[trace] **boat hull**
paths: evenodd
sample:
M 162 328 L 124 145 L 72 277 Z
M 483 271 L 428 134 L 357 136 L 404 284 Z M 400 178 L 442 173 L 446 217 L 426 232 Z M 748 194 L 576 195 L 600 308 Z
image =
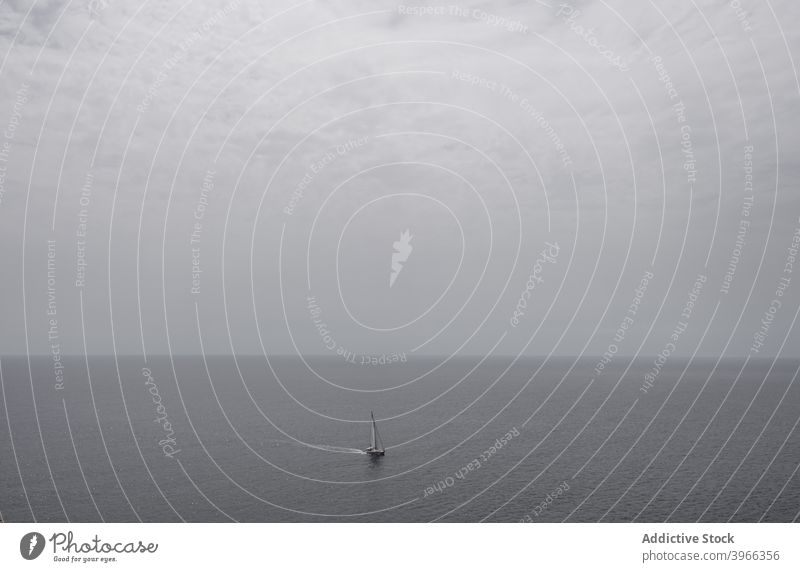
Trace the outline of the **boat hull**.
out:
M 385 455 L 385 451 L 381 450 L 371 450 L 367 449 L 369 450 L 365 450 L 365 453 L 371 456 L 383 456 Z

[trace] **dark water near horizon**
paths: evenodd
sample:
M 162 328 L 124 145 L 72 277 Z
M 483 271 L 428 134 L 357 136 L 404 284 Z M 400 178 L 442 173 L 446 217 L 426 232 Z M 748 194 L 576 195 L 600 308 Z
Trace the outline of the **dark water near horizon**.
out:
M 386 366 L 356 366 L 325 358 L 304 364 L 298 359 L 276 358 L 267 363 L 263 357 L 167 357 L 90 357 L 65 359 L 63 390 L 56 390 L 51 359 L 26 357 L 3 358 L 0 416 L 0 515 L 6 521 L 466 521 L 532 522 L 795 521 L 800 513 L 800 436 L 797 431 L 800 403 L 796 361 L 725 360 L 714 369 L 716 360 L 669 361 L 646 394 L 640 390 L 653 361 L 630 362 L 618 356 L 598 377 L 593 372 L 597 359 L 520 360 L 463 358 L 447 361 L 421 357 Z M 369 445 L 369 411 L 374 410 L 388 453 L 377 460 L 355 451 Z

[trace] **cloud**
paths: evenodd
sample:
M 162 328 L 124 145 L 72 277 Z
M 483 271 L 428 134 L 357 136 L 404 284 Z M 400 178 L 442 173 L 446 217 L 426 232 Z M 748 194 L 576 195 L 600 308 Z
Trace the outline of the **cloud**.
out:
M 477 327 L 499 296 L 513 306 L 532 250 L 548 237 L 557 237 L 576 254 L 570 271 L 547 329 L 559 333 L 591 283 L 593 308 L 582 306 L 587 324 L 598 318 L 621 273 L 657 255 L 666 277 L 677 260 L 686 225 L 691 223 L 693 245 L 681 259 L 689 278 L 713 248 L 711 271 L 724 266 L 739 199 L 743 147 L 749 142 L 758 151 L 754 178 L 760 182 L 753 235 L 764 241 L 776 200 L 775 234 L 784 235 L 793 223 L 787 215 L 799 202 L 786 189 L 797 188 L 797 94 L 797 3 L 671 2 L 471 2 L 425 6 L 382 1 L 257 3 L 244 0 L 143 4 L 108 0 L 102 3 L 5 1 L 0 6 L 0 123 L 9 117 L 20 85 L 31 86 L 13 143 L 14 168 L 8 170 L 0 213 L 4 241 L 21 249 L 27 190 L 31 184 L 26 243 L 39 250 L 51 234 L 59 241 L 64 312 L 75 317 L 77 297 L 70 280 L 81 186 L 90 170 L 94 177 L 90 221 L 88 293 L 106 305 L 135 297 L 138 254 L 149 317 L 143 329 L 161 346 L 167 322 L 182 351 L 197 351 L 194 305 L 184 294 L 190 256 L 188 238 L 203 176 L 213 167 L 217 183 L 204 225 L 203 259 L 208 308 L 221 303 L 222 283 L 237 293 L 229 297 L 237 337 L 248 351 L 260 351 L 251 304 L 250 275 L 256 275 L 257 303 L 277 314 L 281 309 L 275 262 L 281 227 L 294 239 L 285 271 L 298 285 L 287 314 L 309 351 L 320 348 L 302 307 L 305 237 L 320 205 L 341 184 L 318 231 L 334 242 L 345 219 L 368 198 L 387 193 L 427 191 L 460 211 L 472 238 L 494 240 L 493 270 L 462 313 L 468 328 Z M 397 220 L 387 213 L 371 222 L 372 240 L 353 241 L 354 259 L 385 259 L 397 235 L 407 227 L 420 236 L 441 224 L 434 211 Z M 290 218 L 282 210 L 310 166 L 341 144 L 368 136 L 371 144 L 340 156 L 317 175 Z M 456 176 L 444 177 L 418 165 L 388 179 L 375 166 L 388 162 L 433 163 L 464 176 L 487 205 L 493 225 L 490 232 L 481 205 Z M 391 343 L 409 347 L 448 321 L 437 309 L 416 333 L 390 335 Z M 471 260 L 455 291 L 466 300 L 484 265 Z M 329 260 L 322 265 L 321 296 L 334 306 L 338 296 Z M 344 327 L 352 344 L 379 350 L 383 341 L 350 325 Z M 347 295 L 377 307 L 387 301 L 355 282 Z M 689 189 L 682 126 L 687 125 L 697 176 Z M 230 348 L 225 328 L 215 328 L 207 343 L 223 352 Z M 284 328 L 278 327 L 267 336 L 279 351 L 291 350 Z M 584 347 L 586 331 L 569 332 L 564 354 Z M 2 304 L 18 319 L 19 280 Z M 140 351 L 137 326 L 120 333 L 130 351 Z M 140 318 L 133 305 L 114 312 L 134 326 Z M 522 221 L 525 257 L 512 269 Z M 108 350 L 107 325 L 99 325 L 93 342 Z M 253 269 L 249 257 L 251 236 L 262 238 Z M 677 95 L 672 98 L 653 58 L 659 59 Z M 499 310 L 489 324 L 499 336 L 506 320 Z M 633 261 L 624 261 L 634 231 L 639 233 Z M 429 351 L 446 351 L 456 344 L 439 339 Z M 35 277 L 29 278 L 31 299 L 42 298 Z M 16 335 L 4 331 L 4 342 L 21 351 Z M 162 317 L 162 278 L 166 285 L 167 317 Z M 109 262 L 116 278 L 113 290 L 107 289 Z M 416 280 L 440 275 L 424 267 Z M 111 318 L 101 303 L 97 323 Z M 49 231 L 57 193 L 55 232 Z M 553 298 L 542 298 L 540 308 L 544 314 Z M 757 258 L 740 273 L 755 273 Z M 781 256 L 774 255 L 767 266 L 777 268 Z M 684 122 L 674 105 L 685 104 Z M 599 256 L 604 267 L 591 277 Z M 779 190 L 773 190 L 779 160 Z

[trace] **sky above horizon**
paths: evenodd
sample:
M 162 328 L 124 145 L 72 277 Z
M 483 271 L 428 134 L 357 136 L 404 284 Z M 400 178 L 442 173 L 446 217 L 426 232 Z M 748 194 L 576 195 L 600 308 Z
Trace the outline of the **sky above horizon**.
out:
M 259 3 L 249 0 L 125 3 L 118 0 L 44 1 L 6 0 L 0 4 L 0 314 L 0 355 L 60 352 L 67 354 L 256 353 L 338 356 L 345 360 L 398 355 L 634 355 L 798 357 L 800 212 L 800 84 L 798 77 L 800 6 L 790 0 L 757 2 L 480 1 L 434 4 L 376 1 Z

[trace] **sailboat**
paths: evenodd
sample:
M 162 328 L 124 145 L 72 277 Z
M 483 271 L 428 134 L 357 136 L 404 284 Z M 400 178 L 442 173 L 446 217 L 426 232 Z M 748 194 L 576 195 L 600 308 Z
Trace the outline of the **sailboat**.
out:
M 371 436 L 371 444 L 365 451 L 365 453 L 371 456 L 384 456 L 385 452 L 377 427 L 373 412 L 371 412 L 372 427 Z

